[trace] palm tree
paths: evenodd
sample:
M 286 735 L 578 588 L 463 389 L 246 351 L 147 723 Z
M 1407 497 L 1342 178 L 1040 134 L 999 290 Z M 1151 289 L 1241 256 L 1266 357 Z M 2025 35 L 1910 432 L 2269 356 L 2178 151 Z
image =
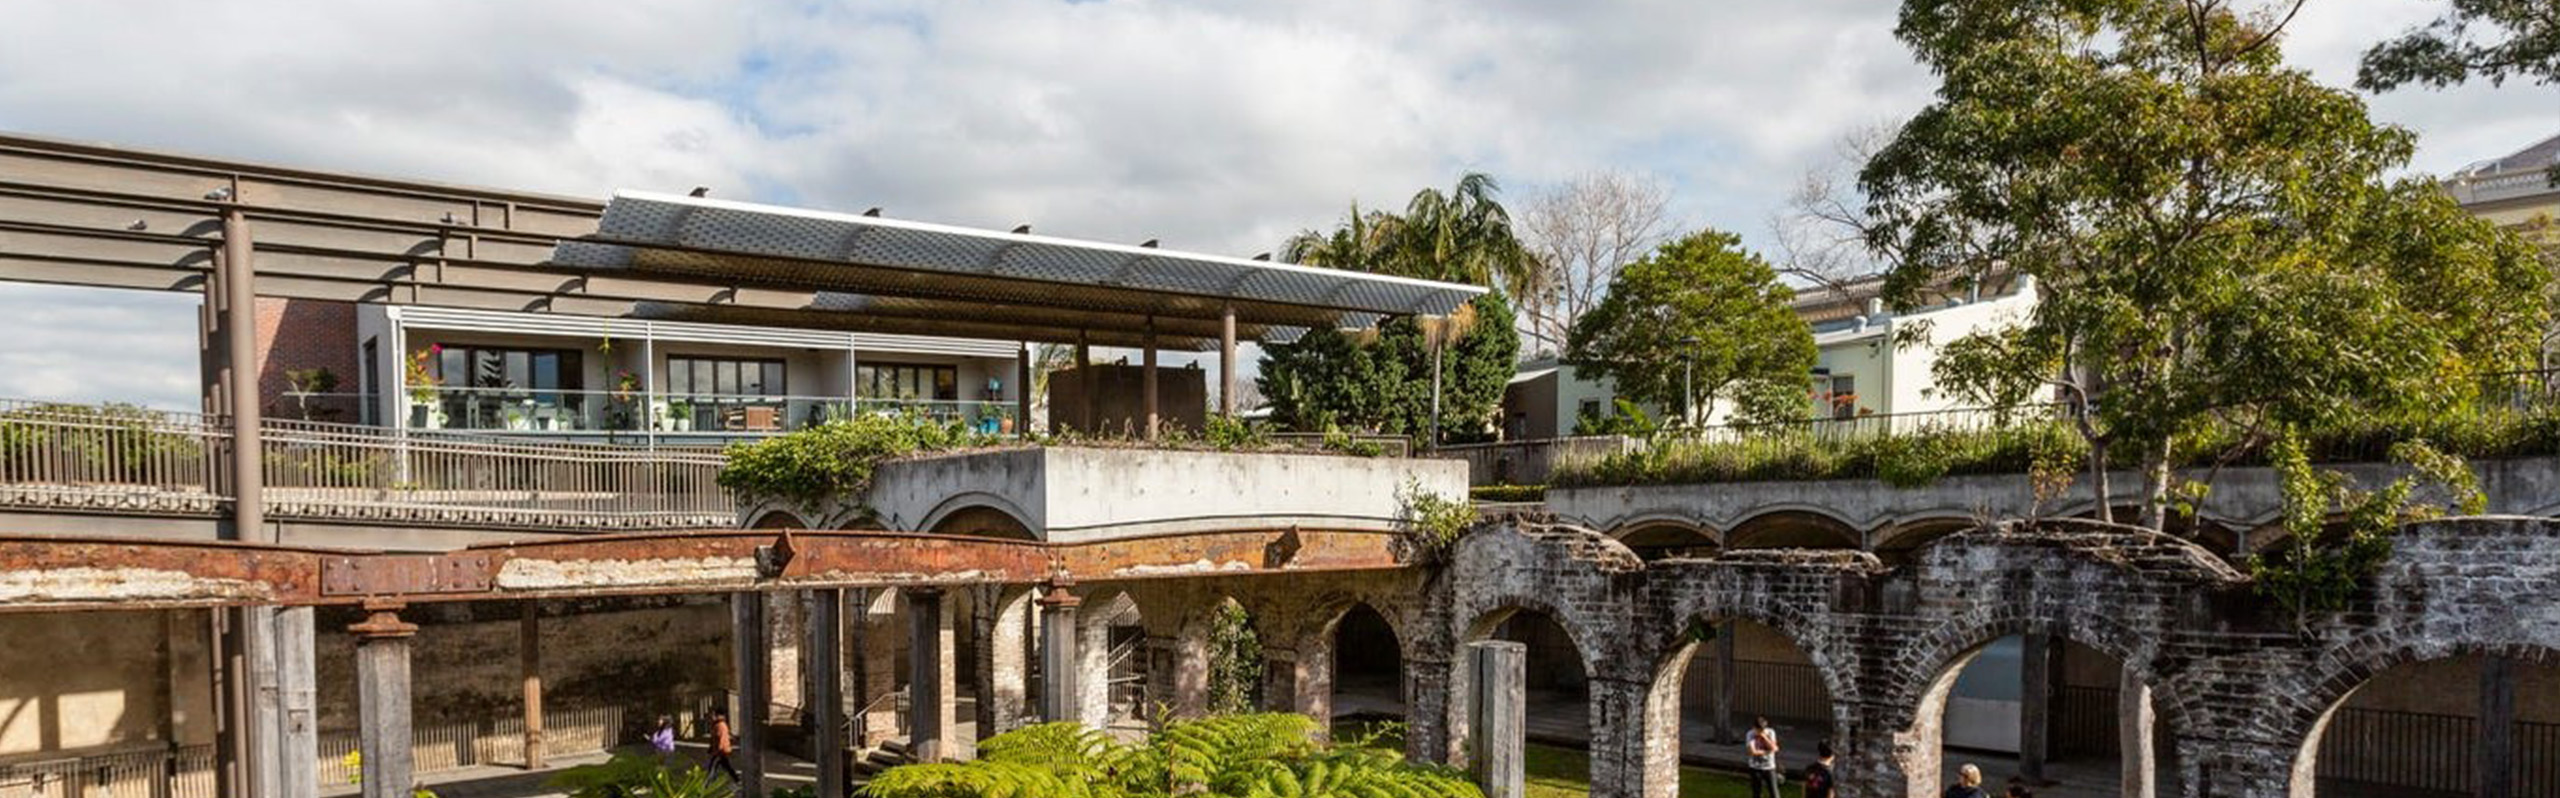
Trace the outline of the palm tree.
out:
M 1399 275 L 1500 288 L 1514 297 L 1534 297 L 1544 280 L 1533 252 L 1516 236 L 1508 211 L 1494 197 L 1500 188 L 1494 178 L 1481 173 L 1466 173 L 1449 192 L 1426 188 L 1413 197 L 1398 224 L 1391 268 L 1382 271 Z

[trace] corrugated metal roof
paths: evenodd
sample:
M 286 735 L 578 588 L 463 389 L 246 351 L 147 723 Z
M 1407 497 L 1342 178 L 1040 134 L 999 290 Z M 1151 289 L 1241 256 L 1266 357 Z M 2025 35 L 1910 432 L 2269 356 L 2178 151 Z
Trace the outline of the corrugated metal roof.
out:
M 1290 340 L 1307 327 L 1363 327 L 1391 315 L 1446 313 L 1486 290 L 1473 286 L 1221 256 L 711 199 L 625 191 L 609 202 L 596 236 L 559 245 L 553 259 L 563 265 L 714 277 L 750 284 L 823 289 L 808 309 L 779 316 L 850 317 L 820 326 L 933 334 L 938 325 L 966 334 L 1051 341 L 1070 340 L 1079 330 L 1117 340 L 1140 334 L 1152 317 L 1165 348 L 1214 347 L 1221 309 L 1234 306 L 1241 339 Z M 743 321 L 735 309 L 661 309 L 672 317 L 704 321 Z M 774 312 L 754 312 L 760 322 Z

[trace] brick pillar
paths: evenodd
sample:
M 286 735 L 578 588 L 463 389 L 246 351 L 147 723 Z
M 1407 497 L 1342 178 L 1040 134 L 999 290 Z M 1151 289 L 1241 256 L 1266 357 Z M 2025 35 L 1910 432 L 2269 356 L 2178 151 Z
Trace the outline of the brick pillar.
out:
M 1031 713 L 1027 705 L 1029 625 L 1033 622 L 1028 607 L 1030 600 L 1019 588 L 1003 585 L 984 585 L 974 588 L 972 607 L 973 664 L 972 669 L 976 691 L 975 721 L 980 739 L 1024 726 Z
M 367 603 L 368 619 L 348 627 L 357 639 L 356 667 L 358 680 L 362 798 L 410 798 L 414 789 L 409 643 L 417 628 L 399 619 L 400 603 Z
M 1295 649 L 1265 645 L 1262 650 L 1263 658 L 1261 700 L 1260 711 L 1273 712 L 1293 712 L 1299 690 L 1299 652 Z
M 773 703 L 806 709 L 809 703 L 806 694 L 803 643 L 807 635 L 805 606 L 809 591 L 777 591 L 763 594 L 769 627 L 765 637 L 772 650 L 768 658 Z M 801 718 L 775 718 L 776 722 L 800 723 Z
M 1192 718 L 1208 714 L 1210 703 L 1209 686 L 1211 665 L 1206 630 L 1197 637 L 1185 636 L 1178 638 L 1171 669 L 1172 675 L 1170 703 L 1177 717 Z
M 1665 700 L 1655 702 L 1651 683 L 1596 676 L 1589 681 L 1590 777 L 1594 795 L 1658 798 L 1674 797 L 1678 792 L 1676 691 L 1664 690 Z
M 1053 585 L 1040 600 L 1041 646 L 1042 666 L 1041 719 L 1051 722 L 1086 720 L 1083 708 L 1086 704 L 1079 678 L 1087 667 L 1078 653 L 1082 635 L 1079 623 L 1080 599 L 1059 585 Z
M 1333 645 L 1322 630 L 1318 630 L 1297 648 L 1298 655 L 1293 662 L 1295 672 L 1291 680 L 1296 692 L 1290 699 L 1290 711 L 1309 717 L 1315 721 L 1320 739 L 1330 740 L 1330 731 L 1334 714 L 1332 705 L 1335 664 Z
M 1406 755 L 1416 761 L 1446 764 L 1464 761 L 1452 755 L 1451 712 L 1452 667 L 1446 660 L 1407 658 L 1403 664 L 1400 689 L 1406 709 Z
M 1470 728 L 1468 754 L 1470 770 L 1488 798 L 1520 798 L 1525 795 L 1526 648 L 1523 644 L 1505 641 L 1481 641 L 1467 645 L 1469 675 L 1468 724 Z M 1606 787 L 1616 782 L 1603 780 L 1603 729 L 1595 724 L 1593 732 L 1590 782 L 1596 795 L 1617 795 Z M 1593 682 L 1595 708 L 1600 703 L 1600 683 Z

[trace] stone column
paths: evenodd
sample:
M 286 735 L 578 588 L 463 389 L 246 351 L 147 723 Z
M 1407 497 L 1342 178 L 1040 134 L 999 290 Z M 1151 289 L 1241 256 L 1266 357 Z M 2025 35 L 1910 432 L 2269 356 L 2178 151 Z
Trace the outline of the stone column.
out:
M 843 591 L 834 589 L 811 590 L 807 625 L 809 636 L 805 649 L 811 688 L 809 700 L 819 798 L 845 798 L 847 784 L 846 757 L 842 623 Z
M 919 762 L 957 761 L 969 758 L 970 744 L 955 734 L 957 721 L 954 682 L 954 631 L 940 588 L 909 589 L 905 594 L 910 625 L 910 734 L 909 747 Z
M 2121 769 L 2120 778 L 2120 795 L 2124 798 L 2153 798 L 2156 789 L 2155 778 L 2154 716 L 2149 686 L 2128 667 L 2122 671 L 2118 693 L 2118 720 Z
M 2480 798 L 2513 798 L 2515 794 L 2516 669 L 2514 661 L 2506 657 L 2490 656 L 2483 658 L 2480 678 L 2478 747 L 2476 771 Z
M 2060 666 L 2060 647 L 2048 633 L 2027 633 L 2023 638 L 2020 675 L 2021 685 L 2019 775 L 2035 785 L 2047 784 L 2045 765 L 2051 750 L 2052 704 L 2054 677 Z
M 1525 794 L 1525 690 L 1526 650 L 1523 644 L 1505 641 L 1482 641 L 1469 644 L 1466 649 L 1470 674 L 1468 757 L 1471 771 L 1487 798 L 1522 798 Z M 1596 793 L 1602 783 L 1598 742 L 1595 738 L 1591 777 Z
M 399 619 L 400 603 L 367 602 L 368 618 L 349 627 L 357 642 L 356 664 L 358 680 L 362 798 L 410 798 L 414 790 L 410 663 L 409 644 L 417 628 Z
M 522 613 L 519 634 L 519 661 L 523 693 L 523 746 L 526 769 L 533 770 L 544 768 L 546 763 L 542 723 L 543 705 L 541 672 L 540 605 L 538 601 L 526 601 L 521 603 Z
M 1030 598 L 1014 586 L 991 584 L 973 587 L 971 635 L 973 640 L 972 682 L 976 687 L 975 717 L 979 739 L 1022 727 L 1033 710 L 1027 706 L 1029 659 Z
M 1078 657 L 1080 598 L 1069 592 L 1064 585 L 1054 584 L 1040 600 L 1042 659 L 1041 717 L 1050 723 L 1083 720 L 1079 671 L 1086 666 Z
M 1333 648 L 1319 630 L 1297 648 L 1298 654 L 1294 661 L 1295 672 L 1291 680 L 1296 692 L 1290 702 L 1290 711 L 1309 717 L 1315 721 L 1319 738 L 1329 741 L 1333 717 L 1334 665 Z
M 1738 626 L 1730 621 L 1716 626 L 1712 649 L 1713 662 L 1711 668 L 1715 681 L 1712 694 L 1710 712 L 1712 717 L 1715 740 L 1720 743 L 1735 743 L 1741 739 L 1734 711 L 1737 696 L 1736 637 Z
M 1400 689 L 1406 709 L 1406 755 L 1416 761 L 1444 764 L 1452 763 L 1452 739 L 1449 732 L 1451 667 L 1445 660 L 1409 659 L 1403 663 Z
M 734 663 L 737 677 L 736 708 L 730 722 L 735 750 L 731 760 L 740 773 L 739 792 L 748 795 L 763 795 L 763 762 L 765 721 L 771 705 L 770 682 L 771 677 L 769 629 L 765 613 L 765 596 L 758 591 L 730 593 Z
M 805 619 L 806 591 L 779 591 L 763 593 L 768 630 L 765 638 L 770 649 L 766 659 L 771 673 L 769 681 L 770 703 L 806 709 L 809 703 L 805 694 L 806 679 L 803 667 L 805 655 L 802 645 L 807 633 Z M 776 722 L 800 723 L 800 718 L 775 718 Z
M 1210 711 L 1210 686 L 1211 658 L 1206 631 L 1196 637 L 1188 636 L 1177 637 L 1172 659 L 1170 703 L 1177 718 L 1194 718 L 1204 716 Z M 1202 620 L 1204 626 L 1211 622 Z

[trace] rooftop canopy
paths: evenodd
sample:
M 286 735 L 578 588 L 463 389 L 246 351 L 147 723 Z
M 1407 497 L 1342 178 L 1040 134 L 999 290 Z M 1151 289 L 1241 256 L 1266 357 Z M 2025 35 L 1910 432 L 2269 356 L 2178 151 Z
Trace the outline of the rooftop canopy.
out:
M 817 291 L 809 306 L 786 309 L 694 304 L 644 304 L 639 315 L 679 320 L 904 332 L 1057 342 L 1085 339 L 1100 345 L 1139 346 L 1151 329 L 1160 348 L 1215 349 L 1221 337 L 1222 314 L 1232 307 L 1241 339 L 1288 341 L 1312 327 L 1365 327 L 1386 316 L 1446 314 L 1486 290 L 1481 287 L 1232 257 L 684 196 L 624 191 L 609 201 L 595 235 L 561 242 L 552 256 L 556 265 Z

